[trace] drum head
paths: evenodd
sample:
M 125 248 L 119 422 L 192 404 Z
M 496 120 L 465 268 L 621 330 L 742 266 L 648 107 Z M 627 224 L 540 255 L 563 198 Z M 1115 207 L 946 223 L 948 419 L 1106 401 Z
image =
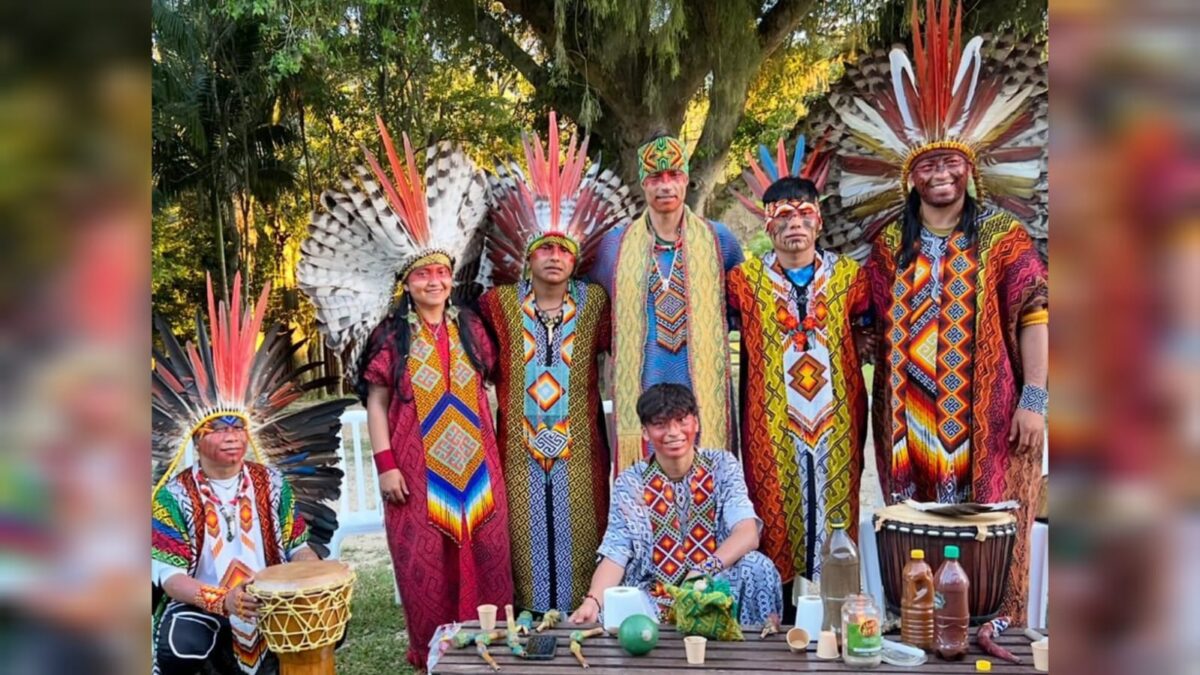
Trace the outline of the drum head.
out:
M 324 587 L 343 582 L 351 577 L 352 572 L 348 565 L 340 561 L 301 561 L 284 563 L 268 567 L 256 574 L 251 584 L 256 591 L 271 592 L 302 591 L 306 589 Z
M 967 527 L 1012 525 L 1016 523 L 1016 517 L 1012 512 L 999 511 L 968 515 L 951 516 L 922 511 L 901 503 L 884 507 L 877 510 L 874 516 L 878 527 L 890 522 L 917 525 L 943 527 Z

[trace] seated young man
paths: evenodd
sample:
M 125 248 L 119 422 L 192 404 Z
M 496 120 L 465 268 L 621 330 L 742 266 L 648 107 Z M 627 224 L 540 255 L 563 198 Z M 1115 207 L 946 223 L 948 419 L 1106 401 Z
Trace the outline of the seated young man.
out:
M 570 619 L 578 624 L 598 621 L 605 589 L 618 585 L 641 587 L 661 617 L 673 602 L 663 588 L 667 584 L 679 586 L 688 578 L 708 574 L 728 580 L 740 610 L 739 621 L 743 624 L 762 624 L 770 613 L 778 615 L 783 611 L 779 572 L 768 558 L 756 551 L 762 525 L 749 498 L 741 467 L 733 455 L 722 449 L 699 449 L 695 444 L 699 428 L 697 403 L 689 388 L 676 384 L 658 384 L 647 389 L 637 401 L 637 413 L 652 453 L 649 459 L 636 463 L 621 473 L 613 488 L 607 530 L 598 551 L 601 558 L 588 591 Z

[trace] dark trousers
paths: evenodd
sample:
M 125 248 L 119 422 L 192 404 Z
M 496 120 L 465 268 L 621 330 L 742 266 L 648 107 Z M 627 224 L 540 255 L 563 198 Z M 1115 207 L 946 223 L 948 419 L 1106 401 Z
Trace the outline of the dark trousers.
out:
M 163 675 L 194 675 L 199 673 L 229 675 L 240 673 L 232 647 L 233 634 L 227 618 L 207 613 L 192 605 L 170 601 L 159 623 L 155 641 L 155 671 Z M 259 675 L 271 675 L 278 672 L 278 661 L 276 655 L 267 652 L 258 671 Z

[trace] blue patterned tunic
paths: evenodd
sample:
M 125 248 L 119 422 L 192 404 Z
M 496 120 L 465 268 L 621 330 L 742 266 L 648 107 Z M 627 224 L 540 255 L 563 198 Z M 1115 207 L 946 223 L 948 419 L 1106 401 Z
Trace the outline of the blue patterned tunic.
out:
M 606 533 L 598 551 L 599 555 L 625 567 L 622 585 L 639 587 L 647 596 L 645 600 L 648 607 L 654 607 L 648 591 L 658 579 L 657 570 L 651 558 L 654 542 L 649 510 L 645 503 L 645 486 L 643 478 L 648 465 L 642 460 L 622 472 L 614 484 Z M 757 551 L 752 551 L 717 576 L 728 580 L 740 610 L 741 624 L 762 624 L 769 613 L 781 615 L 783 602 L 780 576 L 771 560 Z M 698 459 L 702 456 L 716 478 L 715 489 L 717 500 L 717 545 L 727 540 L 736 524 L 747 519 L 753 519 L 761 532 L 762 525 L 749 498 L 741 467 L 733 454 L 721 449 L 698 449 Z

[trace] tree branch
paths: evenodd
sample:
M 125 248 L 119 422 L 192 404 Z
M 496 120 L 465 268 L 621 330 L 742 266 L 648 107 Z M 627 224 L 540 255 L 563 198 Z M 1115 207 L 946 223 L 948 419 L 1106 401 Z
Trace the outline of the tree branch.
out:
M 476 33 L 480 40 L 494 48 L 537 89 L 545 87 L 549 80 L 549 75 L 545 67 L 540 64 L 509 35 L 499 21 L 481 8 L 474 14 L 476 25 Z
M 764 58 L 774 52 L 789 34 L 793 31 L 807 13 L 811 11 L 815 4 L 815 0 L 780 0 L 771 9 L 764 14 L 758 26 L 757 32 L 760 49 Z

